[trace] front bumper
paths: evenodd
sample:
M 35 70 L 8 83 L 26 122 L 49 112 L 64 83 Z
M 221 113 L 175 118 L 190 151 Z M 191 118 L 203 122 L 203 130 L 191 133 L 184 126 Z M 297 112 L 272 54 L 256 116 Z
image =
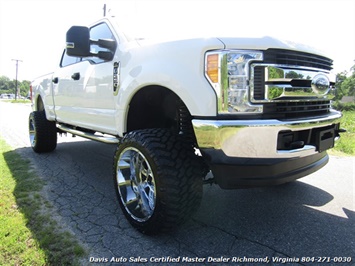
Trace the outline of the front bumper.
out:
M 209 164 L 217 182 L 222 188 L 233 188 L 241 186 L 253 186 L 277 184 L 287 182 L 307 175 L 319 169 L 327 163 L 328 157 L 324 151 L 332 147 L 338 135 L 341 113 L 333 110 L 327 116 L 309 119 L 287 120 L 279 120 L 273 119 L 261 120 L 213 120 L 193 119 L 192 122 L 198 145 L 203 155 Z

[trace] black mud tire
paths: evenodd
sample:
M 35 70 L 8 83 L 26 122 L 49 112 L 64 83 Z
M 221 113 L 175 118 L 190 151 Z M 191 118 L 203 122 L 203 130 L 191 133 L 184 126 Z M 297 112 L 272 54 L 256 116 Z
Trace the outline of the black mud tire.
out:
M 147 129 L 131 132 L 125 136 L 116 151 L 114 159 L 114 179 L 118 200 L 122 210 L 125 216 L 132 226 L 144 234 L 151 235 L 172 230 L 187 220 L 198 208 L 200 204 L 202 196 L 202 178 L 203 166 L 200 159 L 196 156 L 192 147 L 179 136 L 165 129 Z M 132 197 L 127 195 L 136 193 L 138 189 L 131 186 L 135 186 L 132 181 L 132 169 L 143 169 L 140 167 L 132 167 L 133 158 L 129 161 L 128 157 L 132 157 L 132 153 L 141 158 L 143 168 L 149 169 L 140 172 L 146 173 L 150 172 L 150 178 L 155 180 L 144 187 L 152 187 L 145 190 L 154 195 L 150 199 L 152 206 L 149 210 L 149 214 L 141 212 L 138 200 L 144 197 L 134 196 L 137 205 L 134 209 L 131 205 Z M 126 177 L 122 182 L 123 172 Z M 121 165 L 126 164 L 127 170 Z M 121 159 L 125 157 L 126 161 Z M 134 174 L 138 171 L 134 170 Z
M 33 150 L 37 153 L 46 153 L 55 150 L 57 143 L 57 130 L 55 122 L 50 121 L 46 119 L 45 111 L 35 111 L 29 114 L 29 131 L 30 143 Z

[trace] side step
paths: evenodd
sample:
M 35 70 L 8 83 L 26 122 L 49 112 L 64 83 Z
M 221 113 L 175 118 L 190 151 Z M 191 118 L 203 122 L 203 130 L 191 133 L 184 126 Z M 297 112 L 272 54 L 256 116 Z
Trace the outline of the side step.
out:
M 120 141 L 120 139 L 116 137 L 112 136 L 96 135 L 95 133 L 91 133 L 82 131 L 75 129 L 62 125 L 58 125 L 57 128 L 59 129 L 59 133 L 61 131 L 65 132 L 78 136 L 89 139 L 105 143 L 110 144 L 118 144 Z

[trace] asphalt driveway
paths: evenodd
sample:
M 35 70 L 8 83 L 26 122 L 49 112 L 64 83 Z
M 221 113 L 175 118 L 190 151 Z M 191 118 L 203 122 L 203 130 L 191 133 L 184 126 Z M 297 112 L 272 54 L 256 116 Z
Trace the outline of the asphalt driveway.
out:
M 332 156 L 328 165 L 316 173 L 295 182 L 281 186 L 243 190 L 223 190 L 216 186 L 205 185 L 201 208 L 188 222 L 172 233 L 151 237 L 143 235 L 133 229 L 125 219 L 116 200 L 112 177 L 112 165 L 115 146 L 84 140 L 78 137 L 65 136 L 59 137 L 57 149 L 50 154 L 35 154 L 29 146 L 27 127 L 27 120 L 30 109 L 29 105 L 4 103 L 0 101 L 0 135 L 23 156 L 29 159 L 38 172 L 46 182 L 46 197 L 54 207 L 55 214 L 63 226 L 75 234 L 79 240 L 89 251 L 88 257 L 82 263 L 86 265 L 91 263 L 133 265 L 140 262 L 147 265 L 183 263 L 212 265 L 245 265 L 267 263 L 278 265 L 284 263 L 290 265 L 319 264 L 323 263 L 341 265 L 355 264 L 355 157 L 336 157 Z

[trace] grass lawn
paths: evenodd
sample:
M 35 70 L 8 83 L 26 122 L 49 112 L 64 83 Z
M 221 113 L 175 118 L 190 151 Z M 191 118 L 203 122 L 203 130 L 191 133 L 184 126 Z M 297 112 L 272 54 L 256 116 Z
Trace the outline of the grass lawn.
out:
M 5 100 L 1 100 L 4 102 L 13 103 L 17 103 L 15 104 L 19 103 L 26 104 L 31 103 L 31 100 L 25 99 L 17 99 L 19 100 L 12 99 L 9 99 Z
M 60 226 L 50 215 L 50 204 L 42 197 L 41 193 L 44 183 L 31 169 L 29 162 L 25 160 L 0 138 L 0 248 L 0 265 L 78 265 L 80 257 L 84 256 L 85 252 L 75 239 L 73 235 L 63 230 Z
M 354 156 L 355 154 L 355 111 L 343 111 L 343 117 L 341 123 L 341 128 L 343 128 L 347 130 L 347 132 L 341 134 L 341 138 L 337 141 L 336 140 L 335 146 L 329 153 L 333 155 L 349 155 Z

